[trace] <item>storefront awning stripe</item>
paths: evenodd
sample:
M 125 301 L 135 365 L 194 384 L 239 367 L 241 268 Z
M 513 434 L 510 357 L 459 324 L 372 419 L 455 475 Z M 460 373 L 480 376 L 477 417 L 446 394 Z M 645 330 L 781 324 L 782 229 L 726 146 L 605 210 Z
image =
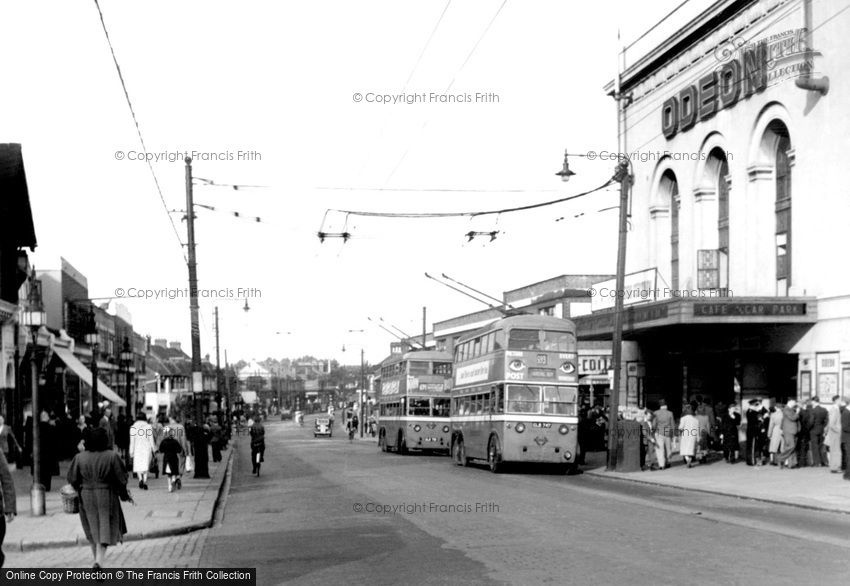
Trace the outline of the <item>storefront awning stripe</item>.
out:
M 56 346 L 54 351 L 66 365 L 69 368 L 82 380 L 91 387 L 93 378 L 92 373 L 86 366 L 75 357 L 71 351 L 66 348 Z M 124 407 L 126 403 L 123 399 L 102 381 L 98 380 L 98 393 L 116 405 Z

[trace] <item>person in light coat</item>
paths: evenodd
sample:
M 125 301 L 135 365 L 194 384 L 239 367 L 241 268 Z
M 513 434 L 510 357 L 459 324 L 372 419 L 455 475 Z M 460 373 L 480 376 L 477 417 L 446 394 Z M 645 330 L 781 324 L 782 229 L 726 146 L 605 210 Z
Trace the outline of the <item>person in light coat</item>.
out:
M 680 420 L 678 428 L 681 436 L 680 443 L 680 453 L 683 457 L 686 463 L 688 468 L 692 467 L 693 460 L 696 454 L 700 428 L 698 419 L 693 415 L 694 411 L 693 407 L 689 406 L 685 406 L 683 410 L 683 414 Z
M 783 414 L 782 406 L 775 405 L 769 419 L 768 432 L 770 460 L 771 465 L 779 465 L 778 454 L 784 449 L 782 428 Z
M 828 452 L 828 459 L 831 473 L 840 473 L 842 463 L 841 440 L 842 432 L 840 402 L 840 396 L 836 395 L 832 398 L 834 403 L 828 407 L 828 419 L 825 438 L 825 445 Z
M 136 417 L 136 420 L 130 428 L 129 433 L 129 454 L 133 461 L 132 471 L 139 476 L 139 489 L 148 490 L 147 482 L 151 461 L 156 449 L 153 434 L 154 434 L 152 426 L 148 423 L 144 412 L 139 412 Z

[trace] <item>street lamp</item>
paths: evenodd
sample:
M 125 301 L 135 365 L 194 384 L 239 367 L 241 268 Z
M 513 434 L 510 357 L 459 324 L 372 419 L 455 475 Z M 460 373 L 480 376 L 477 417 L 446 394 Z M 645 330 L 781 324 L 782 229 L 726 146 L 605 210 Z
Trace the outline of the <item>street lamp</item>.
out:
M 609 408 L 609 425 L 607 470 L 612 471 L 616 468 L 617 454 L 617 422 L 622 365 L 623 299 L 628 221 L 628 207 L 633 176 L 629 158 L 621 155 L 611 181 L 620 183 L 619 222 L 616 280 L 615 290 L 618 294 L 615 297 L 612 338 L 613 384 L 610 395 Z M 568 154 L 565 150 L 563 169 L 556 174 L 564 181 L 568 181 L 571 176 L 576 174 L 569 169 Z M 574 156 L 588 156 L 579 154 Z
M 46 315 L 43 307 L 40 286 L 40 281 L 35 280 L 33 271 L 31 279 L 27 305 L 22 314 L 21 322 L 23 326 L 30 328 L 31 338 L 29 349 L 31 376 L 33 424 L 32 466 L 33 482 L 31 489 L 31 515 L 36 516 L 42 516 L 46 514 L 45 507 L 45 487 L 40 483 L 41 465 L 40 411 L 38 387 L 39 371 L 36 357 L 39 331 L 46 321 Z
M 135 405 L 135 401 L 131 396 L 132 383 L 131 385 L 131 367 L 134 361 L 134 355 L 130 346 L 128 338 L 125 335 L 120 354 L 120 364 L 125 368 L 125 377 L 126 387 L 125 396 L 128 410 L 131 405 Z
M 359 403 L 360 417 L 360 438 L 364 437 L 365 418 L 364 405 L 364 397 L 369 397 L 365 392 L 364 359 L 364 349 L 361 345 L 360 350 L 360 381 L 359 385 L 360 391 L 360 399 Z M 365 331 L 361 329 L 359 330 L 347 330 L 348 333 L 362 333 Z M 342 350 L 344 353 L 346 350 L 345 345 L 343 345 Z
M 98 386 L 98 366 L 97 362 L 99 351 L 99 336 L 93 306 L 90 306 L 88 318 L 88 327 L 85 336 L 85 341 L 91 349 L 92 358 L 91 361 L 92 383 L 92 407 L 98 404 L 97 398 Z

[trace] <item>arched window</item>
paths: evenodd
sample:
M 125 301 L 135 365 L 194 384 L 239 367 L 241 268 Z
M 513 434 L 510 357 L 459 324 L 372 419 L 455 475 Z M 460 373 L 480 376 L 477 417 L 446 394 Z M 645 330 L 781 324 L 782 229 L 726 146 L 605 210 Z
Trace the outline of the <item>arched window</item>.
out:
M 724 295 L 727 288 L 728 280 L 729 233 L 729 195 L 731 184 L 728 161 L 724 154 L 721 162 L 717 179 L 718 209 L 718 248 L 720 259 L 720 271 L 726 274 L 720 274 L 720 284 L 719 288 Z
M 775 180 L 776 202 L 775 206 L 776 222 L 776 267 L 777 295 L 783 296 L 788 294 L 788 290 L 791 285 L 791 187 L 791 163 L 789 153 L 791 146 L 790 140 L 784 127 L 773 129 L 778 135 L 775 157 Z
M 671 273 L 671 289 L 675 291 L 679 289 L 679 222 L 680 200 L 678 186 L 678 182 L 672 172 L 668 172 L 668 178 L 671 182 L 670 213 L 670 220 L 671 224 L 670 231 L 671 236 L 670 243 Z

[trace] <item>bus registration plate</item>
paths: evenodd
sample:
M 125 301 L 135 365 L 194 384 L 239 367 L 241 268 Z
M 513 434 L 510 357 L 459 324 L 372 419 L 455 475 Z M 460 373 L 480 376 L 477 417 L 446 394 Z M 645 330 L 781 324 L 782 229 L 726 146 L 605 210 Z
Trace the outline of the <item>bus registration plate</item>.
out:
M 551 428 L 552 424 L 551 422 L 533 422 L 532 425 L 533 428 L 543 428 L 547 429 Z

